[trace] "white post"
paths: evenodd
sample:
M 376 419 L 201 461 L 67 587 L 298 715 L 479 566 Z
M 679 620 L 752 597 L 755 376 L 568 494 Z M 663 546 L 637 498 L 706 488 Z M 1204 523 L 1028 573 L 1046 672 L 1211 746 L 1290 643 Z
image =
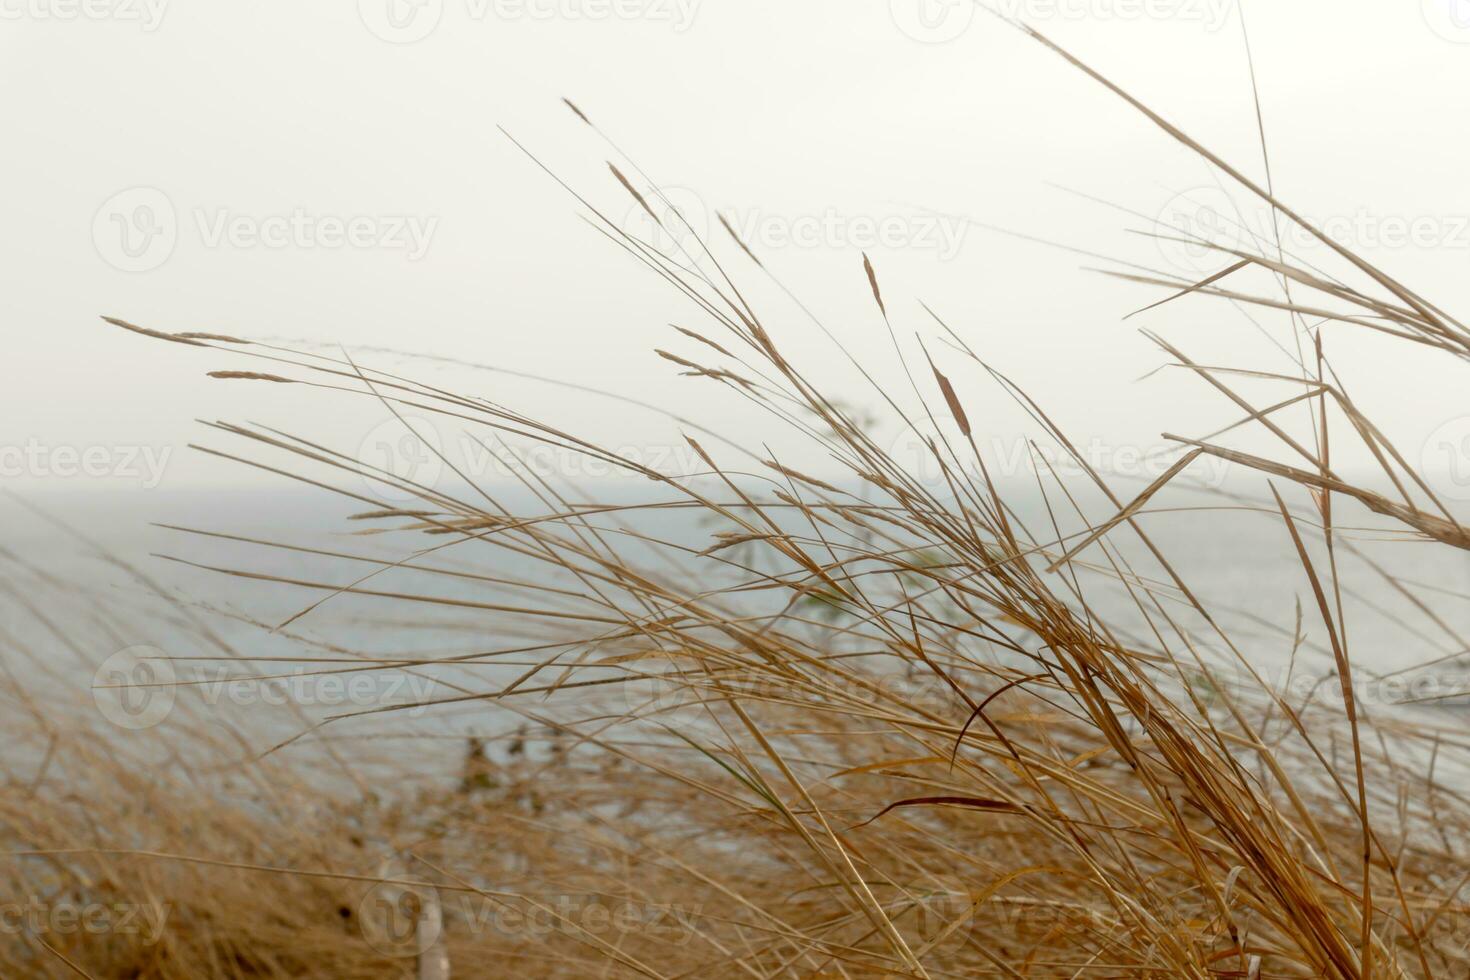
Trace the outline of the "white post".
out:
M 442 907 L 437 890 L 431 890 L 425 896 L 418 923 L 419 936 L 433 936 L 432 941 L 418 954 L 418 980 L 450 980 L 450 966 L 448 952 L 444 941 Z

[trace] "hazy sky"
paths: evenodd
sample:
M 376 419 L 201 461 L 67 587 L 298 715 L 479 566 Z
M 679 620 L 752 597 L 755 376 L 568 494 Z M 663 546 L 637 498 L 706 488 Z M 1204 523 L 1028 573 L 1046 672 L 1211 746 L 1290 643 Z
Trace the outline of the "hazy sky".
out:
M 221 485 L 244 474 L 179 447 L 203 433 L 195 418 L 266 421 L 351 448 L 372 442 L 382 409 L 313 391 L 207 380 L 206 370 L 252 366 L 242 358 L 146 341 L 100 323 L 106 313 L 153 327 L 346 344 L 367 364 L 409 370 L 409 363 L 365 348 L 410 348 L 626 393 L 725 427 L 737 438 L 773 439 L 746 410 L 651 354 L 654 347 L 689 350 L 667 324 L 705 325 L 694 309 L 582 221 L 583 209 L 497 131 L 504 127 L 606 213 L 645 231 L 603 163 L 615 153 L 558 102 L 570 96 L 700 225 L 726 212 L 767 262 L 887 382 L 901 380 L 861 273 L 861 251 L 872 255 L 900 332 L 935 334 L 916 302 L 924 299 L 1083 440 L 1153 448 L 1162 429 L 1200 433 L 1233 417 L 1200 383 L 1166 373 L 1134 384 L 1164 359 L 1136 330 L 1156 328 L 1206 362 L 1288 367 L 1256 327 L 1231 308 L 1195 301 L 1122 323 L 1154 294 L 1086 271 L 1098 261 L 993 231 L 994 226 L 1188 275 L 1199 257 L 1162 249 L 1138 233 L 1156 219 L 1229 207 L 1209 170 L 1098 86 L 1023 36 L 962 2 L 939 0 L 262 0 L 247 5 L 159 0 L 0 0 L 0 129 L 7 139 L 0 203 L 5 383 L 0 390 L 0 481 L 47 486 Z M 1464 106 L 1470 87 L 1470 4 L 1445 0 L 1281 0 L 1245 4 L 1278 192 L 1441 305 L 1461 313 L 1470 271 L 1470 147 Z M 1238 0 L 1006 0 L 1001 7 L 1032 23 L 1254 175 L 1262 173 Z M 1461 368 L 1336 333 L 1328 342 L 1347 381 L 1412 455 L 1438 427 L 1467 412 Z M 411 369 L 627 447 L 670 443 L 673 426 L 642 410 L 523 380 L 423 363 Z M 820 335 L 790 304 L 771 302 L 768 323 L 803 364 L 867 402 Z M 978 372 L 954 366 L 957 382 L 980 422 L 1009 437 L 1013 417 Z M 111 477 L 89 481 L 68 451 Z M 1282 321 L 1262 315 L 1262 327 L 1284 339 Z M 1300 253 L 1320 262 L 1326 249 L 1306 243 Z

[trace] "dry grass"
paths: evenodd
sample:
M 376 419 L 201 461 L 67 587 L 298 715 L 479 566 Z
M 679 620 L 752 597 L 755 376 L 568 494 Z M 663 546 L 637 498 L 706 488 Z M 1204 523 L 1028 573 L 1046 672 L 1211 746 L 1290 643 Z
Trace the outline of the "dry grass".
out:
M 1240 452 L 1220 440 L 1180 438 L 1180 461 L 1152 487 L 1122 491 L 1096 472 L 1080 487 L 1037 473 L 1048 516 L 1038 522 L 1003 497 L 975 441 L 986 397 L 1022 404 L 1045 436 L 1073 448 L 1042 410 L 934 314 L 927 346 L 905 342 L 879 272 L 865 262 L 875 321 L 891 332 L 916 397 L 864 392 L 905 424 L 942 433 L 929 446 L 938 481 L 916 479 L 834 395 L 814 387 L 736 284 L 754 256 L 730 243 L 695 242 L 668 255 L 626 234 L 583 199 L 601 231 L 687 297 L 705 319 L 662 356 L 811 439 L 808 456 L 840 463 L 844 479 L 808 477 L 794 460 L 746 457 L 691 437 L 703 472 L 670 476 L 501 406 L 331 357 L 228 338 L 131 330 L 266 361 L 266 372 L 220 371 L 219 378 L 292 382 L 365 397 L 393 414 L 429 415 L 483 439 L 553 445 L 647 477 L 652 503 L 594 505 L 527 474 L 542 512 L 510 514 L 486 485 L 422 486 L 300 437 L 250 426 L 214 426 L 251 449 L 227 454 L 358 501 L 377 537 L 402 543 L 402 565 L 356 567 L 336 580 L 263 576 L 321 602 L 356 593 L 395 611 L 433 605 L 510 627 L 526 666 L 507 684 L 466 680 L 434 706 L 515 715 L 551 752 L 505 743 L 454 781 L 394 794 L 328 791 L 281 752 L 256 759 L 201 723 L 188 755 L 231 764 L 140 766 L 34 695 L 11 724 L 47 761 L 36 780 L 9 780 L 0 801 L 10 851 L 5 892 L 168 907 L 162 938 L 55 935 L 3 947 L 6 976 L 412 976 L 418 960 L 368 940 L 373 890 L 407 880 L 409 922 L 437 899 L 444 917 L 443 942 L 456 976 L 1047 977 L 1462 977 L 1470 973 L 1463 734 L 1357 701 L 1342 566 L 1365 550 L 1364 521 L 1435 547 L 1466 548 L 1470 534 L 1335 380 L 1328 355 L 1331 331 L 1369 331 L 1465 359 L 1470 331 L 1431 303 L 1328 238 L 1347 280 L 1301 264 L 1272 242 L 1219 256 L 1223 273 L 1201 284 L 1129 269 L 1183 305 L 1211 296 L 1277 311 L 1302 352 L 1292 373 L 1203 366 L 1159 337 L 1167 355 L 1240 411 L 1236 429 L 1268 433 L 1280 457 Z M 1298 650 L 1304 632 L 1324 638 L 1338 680 L 1306 698 L 1256 673 L 1262 661 L 1191 588 L 1142 520 L 1205 453 L 1261 473 L 1261 501 L 1299 558 L 1303 622 L 1276 624 Z M 474 555 L 523 568 L 511 602 L 463 570 Z M 1141 106 L 1140 110 L 1290 221 L 1303 222 L 1280 201 Z M 1404 630 L 1456 634 L 1415 587 L 1386 575 L 1383 588 L 1421 603 Z M 1332 468 L 1346 441 L 1362 443 L 1382 469 L 1372 487 Z M 657 528 L 697 512 L 718 523 L 718 535 L 702 550 Z M 343 754 L 344 773 L 391 772 L 403 756 Z M 632 167 L 613 172 L 643 207 L 658 196 Z M 1243 379 L 1281 385 L 1279 400 L 1258 406 L 1241 391 Z M 414 499 L 396 507 L 363 490 L 363 473 Z M 408 650 L 388 668 L 427 671 L 436 659 Z M 507 657 L 496 650 L 456 662 L 462 673 Z M 339 661 L 302 657 L 319 670 L 346 670 Z

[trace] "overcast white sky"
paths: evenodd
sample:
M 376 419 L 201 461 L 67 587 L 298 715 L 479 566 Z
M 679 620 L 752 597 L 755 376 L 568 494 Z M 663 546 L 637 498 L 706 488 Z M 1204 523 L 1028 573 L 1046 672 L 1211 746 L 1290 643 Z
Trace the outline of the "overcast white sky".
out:
M 1210 171 L 1106 92 L 1014 30 L 947 0 L 263 0 L 0 0 L 0 130 L 6 137 L 0 207 L 4 347 L 0 447 L 143 447 L 171 458 L 162 481 L 174 489 L 239 481 L 241 472 L 177 448 L 201 434 L 195 418 L 267 421 L 352 446 L 365 440 L 383 413 L 298 390 L 207 380 L 205 370 L 250 365 L 226 355 L 145 341 L 100 323 L 106 313 L 150 326 L 442 354 L 624 392 L 750 434 L 753 421 L 650 351 L 678 345 L 667 323 L 702 325 L 689 306 L 581 221 L 581 208 L 496 131 L 502 125 L 594 202 L 621 217 L 630 205 L 603 165 L 613 152 L 558 103 L 570 96 L 700 223 L 716 208 L 730 214 L 767 261 L 886 381 L 900 378 L 861 275 L 861 250 L 872 254 L 899 329 L 931 333 L 916 300 L 940 310 L 978 350 L 1032 391 L 1078 438 L 1152 447 L 1161 429 L 1200 433 L 1232 416 L 1196 382 L 1166 375 L 1133 383 L 1164 359 L 1136 331 L 1158 329 L 1206 361 L 1285 369 L 1256 329 L 1231 309 L 1193 301 L 1123 324 L 1121 317 L 1153 296 L 1083 269 L 1094 261 L 988 230 L 994 225 L 1188 274 L 1191 257 L 1165 253 L 1137 232 L 1186 200 L 1219 201 Z M 1461 313 L 1470 275 L 1469 3 L 1444 0 L 1253 0 L 1245 5 L 1279 194 L 1444 306 Z M 1004 4 L 1251 173 L 1261 172 L 1238 0 L 1006 0 Z M 1466 412 L 1462 372 L 1343 336 L 1336 353 L 1346 380 L 1412 453 L 1439 425 Z M 534 383 L 425 365 L 414 369 L 624 446 L 669 441 L 671 426 L 644 412 Z M 820 374 L 834 363 L 828 345 L 790 306 L 772 305 L 769 325 Z M 977 373 L 956 370 L 974 417 L 1009 420 Z M 75 487 L 50 463 L 6 482 Z M 366 364 L 402 368 L 400 359 L 362 352 Z M 121 473 L 111 482 L 134 489 L 149 478 Z

